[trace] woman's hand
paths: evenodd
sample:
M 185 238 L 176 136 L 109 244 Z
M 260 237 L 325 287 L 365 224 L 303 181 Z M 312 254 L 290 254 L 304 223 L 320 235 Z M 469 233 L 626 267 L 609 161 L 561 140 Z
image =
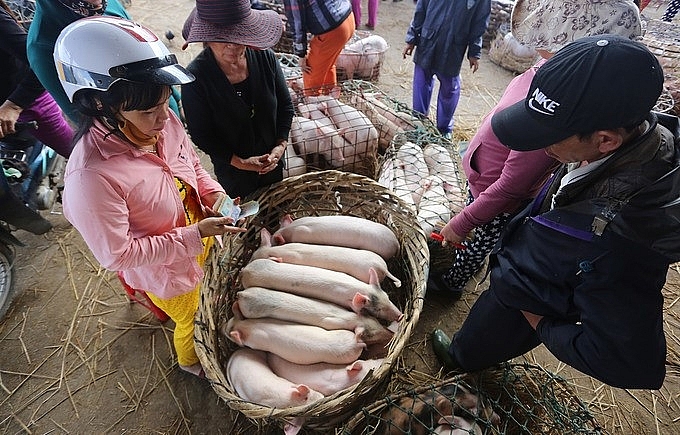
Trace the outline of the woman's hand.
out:
M 222 202 L 222 198 L 226 197 L 226 194 L 223 192 L 213 192 L 208 194 L 203 197 L 203 201 L 210 206 L 204 207 L 204 212 L 206 216 L 220 216 L 219 211 L 215 209 L 215 204 Z
M 230 217 L 216 216 L 218 217 L 206 217 L 197 224 L 198 226 L 199 232 L 202 238 L 210 236 L 221 235 L 227 233 L 241 233 L 248 230 L 245 228 L 233 226 L 233 219 Z
M 446 243 L 454 245 L 459 244 L 467 238 L 458 234 L 452 229 L 451 222 L 454 220 L 451 220 L 441 229 L 440 234 L 444 239 L 443 239 Z
M 307 63 L 307 59 L 306 56 L 304 57 L 299 57 L 299 68 L 300 66 L 302 72 L 307 73 L 311 73 L 312 69 L 311 68 Z
M 284 140 L 279 142 L 279 144 L 272 149 L 268 156 L 268 165 L 263 168 L 259 173 L 262 175 L 267 173 L 275 169 L 283 157 L 286 147 L 287 143 L 288 142 Z
M 15 133 L 15 125 L 23 109 L 19 106 L 7 99 L 0 107 L 0 139 L 10 134 Z
M 280 143 L 272 149 L 270 153 L 263 155 L 250 157 L 246 159 L 241 158 L 235 155 L 232 156 L 231 164 L 238 169 L 255 172 L 257 172 L 262 175 L 272 171 L 276 168 L 284 154 L 287 142 L 285 141 L 280 141 Z

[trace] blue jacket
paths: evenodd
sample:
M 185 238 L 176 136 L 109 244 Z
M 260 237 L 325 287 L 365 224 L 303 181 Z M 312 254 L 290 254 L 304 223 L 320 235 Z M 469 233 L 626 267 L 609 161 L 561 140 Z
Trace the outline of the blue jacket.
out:
M 336 28 L 345 21 L 352 11 L 352 7 L 349 0 L 284 0 L 285 13 L 288 20 L 292 23 L 294 31 L 294 53 L 301 57 L 306 56 L 307 48 L 307 33 L 314 35 L 320 35 L 328 32 Z
M 27 45 L 28 59 L 31 67 L 42 84 L 55 100 L 67 116 L 72 120 L 77 120 L 80 115 L 69 100 L 60 83 L 54 62 L 53 51 L 60 32 L 68 25 L 82 17 L 69 9 L 57 0 L 37 0 L 35 14 L 28 32 Z M 104 15 L 116 16 L 129 19 L 131 18 L 118 0 L 108 0 Z M 87 40 L 82 42 L 87 45 Z
M 466 50 L 468 58 L 481 58 L 482 37 L 487 27 L 490 14 L 490 0 L 418 0 L 412 21 L 408 29 L 405 42 L 416 46 L 413 61 L 421 68 L 448 76 L 454 77 L 459 75 Z

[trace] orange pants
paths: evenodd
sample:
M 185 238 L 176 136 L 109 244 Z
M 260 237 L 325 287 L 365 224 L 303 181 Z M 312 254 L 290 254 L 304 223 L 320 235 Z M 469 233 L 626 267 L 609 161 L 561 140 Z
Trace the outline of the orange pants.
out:
M 345 45 L 353 35 L 355 28 L 354 15 L 351 13 L 344 22 L 334 29 L 323 34 L 313 36 L 309 43 L 308 54 L 307 53 L 306 64 L 311 68 L 309 73 L 303 73 L 303 81 L 306 95 L 327 94 L 337 85 L 337 81 L 335 64 L 337 59 Z

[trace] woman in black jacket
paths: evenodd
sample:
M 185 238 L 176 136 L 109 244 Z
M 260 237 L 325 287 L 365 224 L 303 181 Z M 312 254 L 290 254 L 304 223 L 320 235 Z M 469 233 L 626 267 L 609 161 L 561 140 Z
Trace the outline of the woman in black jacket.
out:
M 60 109 L 50 94 L 46 91 L 29 66 L 26 49 L 27 32 L 17 21 L 12 12 L 3 0 L 0 0 L 0 38 L 3 42 L 0 46 L 0 51 L 4 56 L 5 62 L 0 71 L 0 126 L 0 138 L 15 132 L 15 122 L 37 121 L 38 129 L 32 133 L 38 139 L 58 153 L 65 157 L 70 155 L 72 148 L 73 130 L 66 121 Z
M 211 158 L 218 181 L 233 196 L 243 197 L 262 187 L 267 186 L 282 179 L 282 160 L 286 147 L 294 110 L 288 88 L 278 61 L 270 48 L 281 38 L 283 27 L 282 19 L 275 12 L 252 10 L 248 0 L 223 1 L 199 0 L 195 9 L 187 20 L 183 33 L 187 43 L 203 41 L 206 47 L 187 67 L 196 77 L 196 81 L 182 87 L 182 98 L 188 129 L 193 142 Z

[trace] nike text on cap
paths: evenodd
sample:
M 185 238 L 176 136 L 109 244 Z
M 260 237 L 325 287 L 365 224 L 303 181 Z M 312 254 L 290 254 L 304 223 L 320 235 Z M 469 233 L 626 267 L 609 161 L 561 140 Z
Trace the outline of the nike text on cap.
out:
M 634 126 L 643 121 L 654 106 L 662 91 L 663 85 L 663 72 L 658 60 L 643 44 L 613 35 L 599 35 L 579 39 L 564 47 L 538 69 L 525 99 L 493 115 L 492 120 L 493 131 L 501 142 L 513 150 L 526 151 L 542 149 L 576 134 L 587 134 L 595 131 Z

